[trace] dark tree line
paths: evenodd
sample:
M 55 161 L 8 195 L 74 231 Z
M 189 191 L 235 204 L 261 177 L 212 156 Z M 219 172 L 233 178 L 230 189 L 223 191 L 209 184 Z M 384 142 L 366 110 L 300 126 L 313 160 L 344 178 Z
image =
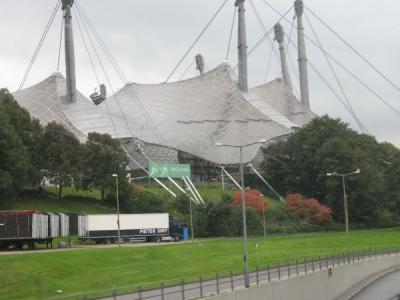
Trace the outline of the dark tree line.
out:
M 374 137 L 358 133 L 339 120 L 323 116 L 314 120 L 286 141 L 275 144 L 265 150 L 265 160 L 262 166 L 264 175 L 282 194 L 299 193 L 305 196 L 318 199 L 322 203 L 332 208 L 334 218 L 339 221 L 343 221 L 343 193 L 341 177 L 327 177 L 328 172 L 348 173 L 360 168 L 361 174 L 346 177 L 347 192 L 348 196 L 350 221 L 367 225 L 387 226 L 397 224 L 400 218 L 400 150 L 391 144 L 387 143 L 379 143 Z
M 127 199 L 130 192 L 130 186 L 126 177 L 128 161 L 118 142 L 106 134 L 90 133 L 85 143 L 81 143 L 75 136 L 61 125 L 53 122 L 43 127 L 38 120 L 31 117 L 28 111 L 19 106 L 10 93 L 3 88 L 0 92 L 0 199 L 5 196 L 14 197 L 25 189 L 40 189 L 45 180 L 58 186 L 59 190 L 58 196 L 62 197 L 63 187 L 71 185 L 79 189 L 90 189 L 95 188 L 101 190 L 102 200 L 114 203 L 115 193 L 115 179 L 111 174 L 118 174 L 121 200 Z

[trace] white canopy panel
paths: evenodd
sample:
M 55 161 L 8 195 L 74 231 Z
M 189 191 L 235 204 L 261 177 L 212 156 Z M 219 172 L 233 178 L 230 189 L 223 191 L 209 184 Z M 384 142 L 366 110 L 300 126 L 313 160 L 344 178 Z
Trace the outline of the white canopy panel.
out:
M 288 91 L 286 86 L 277 81 L 254 89 L 247 93 L 243 93 L 238 88 L 231 67 L 227 64 L 223 64 L 201 76 L 179 82 L 155 84 L 128 84 L 97 107 L 79 92 L 76 103 L 66 104 L 66 82 L 60 73 L 55 73 L 37 85 L 14 93 L 16 100 L 44 124 L 53 121 L 61 123 L 83 141 L 90 132 L 107 133 L 118 139 L 138 139 L 148 144 L 162 146 L 172 151 L 164 154 L 166 160 L 170 157 L 176 160 L 175 151 L 182 151 L 217 164 L 234 164 L 239 162 L 239 149 L 215 146 L 216 142 L 233 145 L 243 145 L 255 142 L 263 138 L 268 139 L 289 133 L 292 126 L 302 126 L 312 118 L 313 114 L 305 109 Z M 261 145 L 254 145 L 246 148 L 243 154 L 245 162 L 253 161 Z

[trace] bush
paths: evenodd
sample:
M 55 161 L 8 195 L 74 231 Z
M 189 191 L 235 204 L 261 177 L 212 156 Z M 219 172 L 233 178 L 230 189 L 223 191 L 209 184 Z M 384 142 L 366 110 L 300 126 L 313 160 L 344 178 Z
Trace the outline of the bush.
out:
M 374 222 L 376 226 L 381 227 L 390 227 L 395 226 L 399 224 L 398 218 L 395 213 L 387 209 L 382 208 L 384 209 L 376 209 L 374 212 Z
M 332 210 L 327 206 L 320 204 L 318 200 L 313 198 L 309 199 L 304 198 L 301 194 L 289 194 L 287 197 L 286 209 L 305 219 L 306 219 L 313 223 L 318 224 L 324 224 L 332 219 Z
M 262 214 L 264 209 L 267 210 L 269 203 L 268 201 L 264 200 L 262 195 L 260 191 L 251 189 L 245 191 L 245 197 L 246 205 L 248 208 L 252 208 L 256 213 L 261 214 Z M 241 208 L 242 206 L 242 201 L 241 197 L 242 197 L 241 191 L 239 191 L 234 194 L 234 196 L 232 204 L 234 207 Z
M 159 197 L 149 192 L 144 191 L 135 189 L 130 197 L 126 200 L 121 203 L 121 211 L 125 213 L 162 213 L 166 212 L 166 208 L 165 201 Z

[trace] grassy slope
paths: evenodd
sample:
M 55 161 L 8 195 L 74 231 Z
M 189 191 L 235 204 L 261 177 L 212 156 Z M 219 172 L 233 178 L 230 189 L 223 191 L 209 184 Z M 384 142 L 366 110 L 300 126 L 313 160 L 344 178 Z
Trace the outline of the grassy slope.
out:
M 208 200 L 213 202 L 216 201 L 220 201 L 222 198 L 222 190 L 217 188 L 199 188 L 198 190 L 200 194 L 203 198 L 207 198 Z M 164 199 L 171 199 L 172 197 L 167 191 L 162 188 L 154 187 L 144 187 L 144 190 L 150 192 L 163 198 Z M 233 194 L 237 191 L 235 190 L 225 190 L 223 194 L 233 196 Z M 178 194 L 181 193 L 177 188 L 172 186 L 173 187 L 170 187 L 172 191 Z
M 60 199 L 50 194 L 37 194 L 35 195 L 24 195 L 15 200 L 10 200 L 6 199 L 0 201 L 0 210 L 39 210 L 45 212 L 55 212 L 72 213 L 93 214 L 112 213 L 114 210 L 101 204 L 98 200 L 90 198 L 76 197 L 77 198 L 69 197 Z
M 46 192 L 49 194 L 29 195 L 22 196 L 15 200 L 7 200 L 7 199 L 0 201 L 0 210 L 16 210 L 33 209 L 40 210 L 44 212 L 70 212 L 86 214 L 107 213 L 112 213 L 113 210 L 99 203 L 100 195 L 100 191 L 95 189 L 91 191 L 76 191 L 69 187 L 63 188 L 63 199 L 57 199 L 58 191 L 56 187 L 46 187 Z M 217 189 L 201 189 L 200 194 L 211 201 L 220 201 L 222 196 L 222 191 Z M 153 188 L 145 188 L 145 190 L 158 196 L 167 201 L 172 201 L 172 197 L 168 192 L 161 188 L 151 187 Z M 230 195 L 233 195 L 235 191 L 231 190 L 227 190 L 223 193 Z M 176 188 L 172 188 L 177 193 L 181 193 Z
M 71 187 L 64 187 L 63 190 L 63 197 L 68 196 L 73 196 L 71 197 L 77 196 L 82 197 L 91 198 L 99 200 L 101 199 L 101 195 L 100 190 L 95 189 L 88 191 L 79 191 L 75 190 Z M 59 195 L 58 194 L 58 187 L 54 186 L 48 186 L 45 188 L 47 192 L 52 194 L 55 196 Z
M 210 276 L 216 272 L 223 272 L 231 270 L 240 273 L 242 266 L 243 244 L 241 239 L 227 239 L 175 244 L 152 247 L 97 249 L 87 249 L 49 253 L 39 253 L 0 256 L 1 269 L 8 272 L 0 272 L 0 299 L 42 299 L 48 297 L 55 296 L 55 290 L 62 289 L 66 294 L 121 287 L 131 285 L 153 286 L 158 285 L 160 281 L 169 282 L 183 278 L 187 280 L 196 278 L 200 275 L 206 275 Z M 257 260 L 262 265 L 322 255 L 349 250 L 359 250 L 378 247 L 398 247 L 400 243 L 400 229 L 390 229 L 352 232 L 348 237 L 342 233 L 310 234 L 306 235 L 278 236 L 266 239 L 259 239 L 258 255 L 256 255 L 256 239 L 250 239 L 249 246 L 250 267 L 254 268 Z

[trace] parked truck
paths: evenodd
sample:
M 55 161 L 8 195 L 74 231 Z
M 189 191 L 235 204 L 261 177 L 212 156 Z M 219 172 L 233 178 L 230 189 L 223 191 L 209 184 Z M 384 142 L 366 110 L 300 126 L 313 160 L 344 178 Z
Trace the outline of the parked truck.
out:
M 43 213 L 39 211 L 27 210 L 21 211 L 0 211 L 0 250 L 19 249 L 23 249 L 25 245 L 30 249 L 34 249 L 37 244 L 47 244 L 47 248 L 51 245 L 54 238 L 64 238 L 77 237 L 82 241 L 93 241 L 97 243 L 118 243 L 118 233 L 117 214 L 103 215 L 88 215 L 56 213 Z M 122 241 L 130 242 L 139 241 L 151 241 L 155 242 L 168 241 L 178 241 L 183 238 L 182 225 L 178 219 L 170 218 L 169 213 L 156 213 L 154 214 L 120 214 L 120 236 Z
M 155 242 L 166 241 L 178 241 L 182 239 L 182 231 L 180 222 L 176 219 L 170 218 L 168 213 L 156 213 L 152 214 L 120 214 L 120 237 L 122 241 L 130 242 L 139 241 L 151 241 Z M 86 237 L 81 239 L 94 241 L 97 243 L 105 243 L 109 244 L 118 242 L 118 214 L 111 214 L 109 215 L 87 215 L 87 226 Z

